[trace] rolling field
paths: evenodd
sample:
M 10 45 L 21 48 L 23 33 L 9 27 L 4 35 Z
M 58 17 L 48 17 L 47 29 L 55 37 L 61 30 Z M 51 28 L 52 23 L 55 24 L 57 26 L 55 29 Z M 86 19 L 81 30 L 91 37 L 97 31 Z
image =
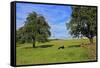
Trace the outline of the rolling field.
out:
M 91 61 L 96 60 L 96 44 L 90 45 L 82 45 L 80 44 L 84 42 L 86 44 L 90 42 L 86 39 L 84 39 L 78 40 L 74 39 L 72 40 L 54 40 L 44 43 L 38 43 L 37 41 L 36 46 L 36 48 L 32 48 L 32 43 L 18 44 L 16 46 L 16 64 L 19 65 L 35 64 L 41 64 L 50 63 L 54 63 L 69 62 L 74 62 L 87 61 Z M 63 46 L 63 44 L 65 48 L 63 49 L 57 49 L 61 46 Z

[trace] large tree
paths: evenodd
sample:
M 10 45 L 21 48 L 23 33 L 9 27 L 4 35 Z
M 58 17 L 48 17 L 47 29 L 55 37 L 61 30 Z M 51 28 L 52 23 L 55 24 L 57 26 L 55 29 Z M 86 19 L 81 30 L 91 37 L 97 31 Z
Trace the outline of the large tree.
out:
M 96 23 L 97 23 L 96 19 L 97 15 L 97 8 L 96 7 L 92 7 L 78 6 L 73 6 L 72 9 L 71 21 L 67 24 L 67 28 L 69 29 L 70 33 L 73 37 L 81 37 L 79 36 L 83 37 L 81 36 L 86 37 L 90 40 L 90 43 L 93 43 L 93 37 L 96 36 L 97 31 L 96 33 L 97 30 Z
M 18 37 L 19 35 L 26 43 L 29 39 L 29 41 L 32 41 L 33 45 L 34 48 L 35 46 L 36 41 L 40 42 L 44 42 L 48 41 L 48 36 L 49 38 L 51 34 L 50 31 L 50 27 L 48 23 L 47 23 L 45 19 L 42 15 L 39 15 L 35 12 L 33 12 L 29 14 L 26 19 L 24 26 L 19 29 L 20 30 L 17 34 L 19 33 Z

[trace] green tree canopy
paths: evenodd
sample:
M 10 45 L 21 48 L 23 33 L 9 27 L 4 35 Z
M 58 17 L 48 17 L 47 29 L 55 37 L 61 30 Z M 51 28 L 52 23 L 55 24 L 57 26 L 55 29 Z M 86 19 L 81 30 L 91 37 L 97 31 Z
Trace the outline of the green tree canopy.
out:
M 29 14 L 26 19 L 24 26 L 20 28 L 17 32 L 17 37 L 18 35 L 17 39 L 17 41 L 19 37 L 19 40 L 23 39 L 23 41 L 27 42 L 32 41 L 33 43 L 33 47 L 35 47 L 35 43 L 36 41 L 40 42 L 44 42 L 48 41 L 48 37 L 52 36 L 51 35 L 50 31 L 50 27 L 48 23 L 47 23 L 45 19 L 42 15 L 39 15 L 35 12 L 33 12 Z
M 93 43 L 93 37 L 96 36 L 97 26 L 96 27 L 97 21 L 96 22 L 97 12 L 97 8 L 96 7 L 92 7 L 80 6 L 73 6 L 72 9 L 71 21 L 67 24 L 67 28 L 69 29 L 70 33 L 73 37 L 81 37 L 79 36 L 87 37 L 90 41 L 90 43 Z

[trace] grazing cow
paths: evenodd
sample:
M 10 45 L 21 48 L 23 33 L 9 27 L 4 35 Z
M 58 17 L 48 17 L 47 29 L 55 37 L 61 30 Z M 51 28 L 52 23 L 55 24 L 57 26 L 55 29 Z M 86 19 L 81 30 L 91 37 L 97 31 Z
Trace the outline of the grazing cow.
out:
M 63 46 L 61 46 L 57 49 L 64 49 L 66 47 Z

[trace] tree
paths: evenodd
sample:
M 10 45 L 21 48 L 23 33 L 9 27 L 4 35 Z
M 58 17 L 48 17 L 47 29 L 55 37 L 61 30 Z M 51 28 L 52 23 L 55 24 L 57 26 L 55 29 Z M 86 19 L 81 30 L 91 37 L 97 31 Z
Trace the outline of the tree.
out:
M 18 29 L 16 33 L 16 42 L 19 43 L 25 43 L 25 39 L 23 38 L 25 38 L 23 34 L 23 27 L 22 27 Z
M 91 45 L 93 42 L 93 37 L 96 36 L 97 27 L 96 26 L 96 21 L 97 13 L 96 15 L 97 9 L 96 7 L 88 7 L 82 6 L 84 7 L 80 6 L 75 7 L 77 6 L 73 6 L 72 9 L 71 21 L 68 23 L 67 24 L 67 28 L 69 29 L 70 33 L 73 37 L 81 37 L 79 36 L 87 37 L 90 41 Z
M 26 43 L 28 40 L 32 41 L 33 45 L 33 49 L 35 46 L 36 41 L 40 42 L 44 42 L 48 41 L 48 37 L 50 37 L 51 33 L 50 32 L 50 28 L 49 24 L 48 24 L 43 16 L 39 15 L 35 12 L 33 12 L 29 14 L 26 19 L 25 23 L 20 32 L 21 32 L 19 36 L 21 35 L 21 38 L 24 37 Z

